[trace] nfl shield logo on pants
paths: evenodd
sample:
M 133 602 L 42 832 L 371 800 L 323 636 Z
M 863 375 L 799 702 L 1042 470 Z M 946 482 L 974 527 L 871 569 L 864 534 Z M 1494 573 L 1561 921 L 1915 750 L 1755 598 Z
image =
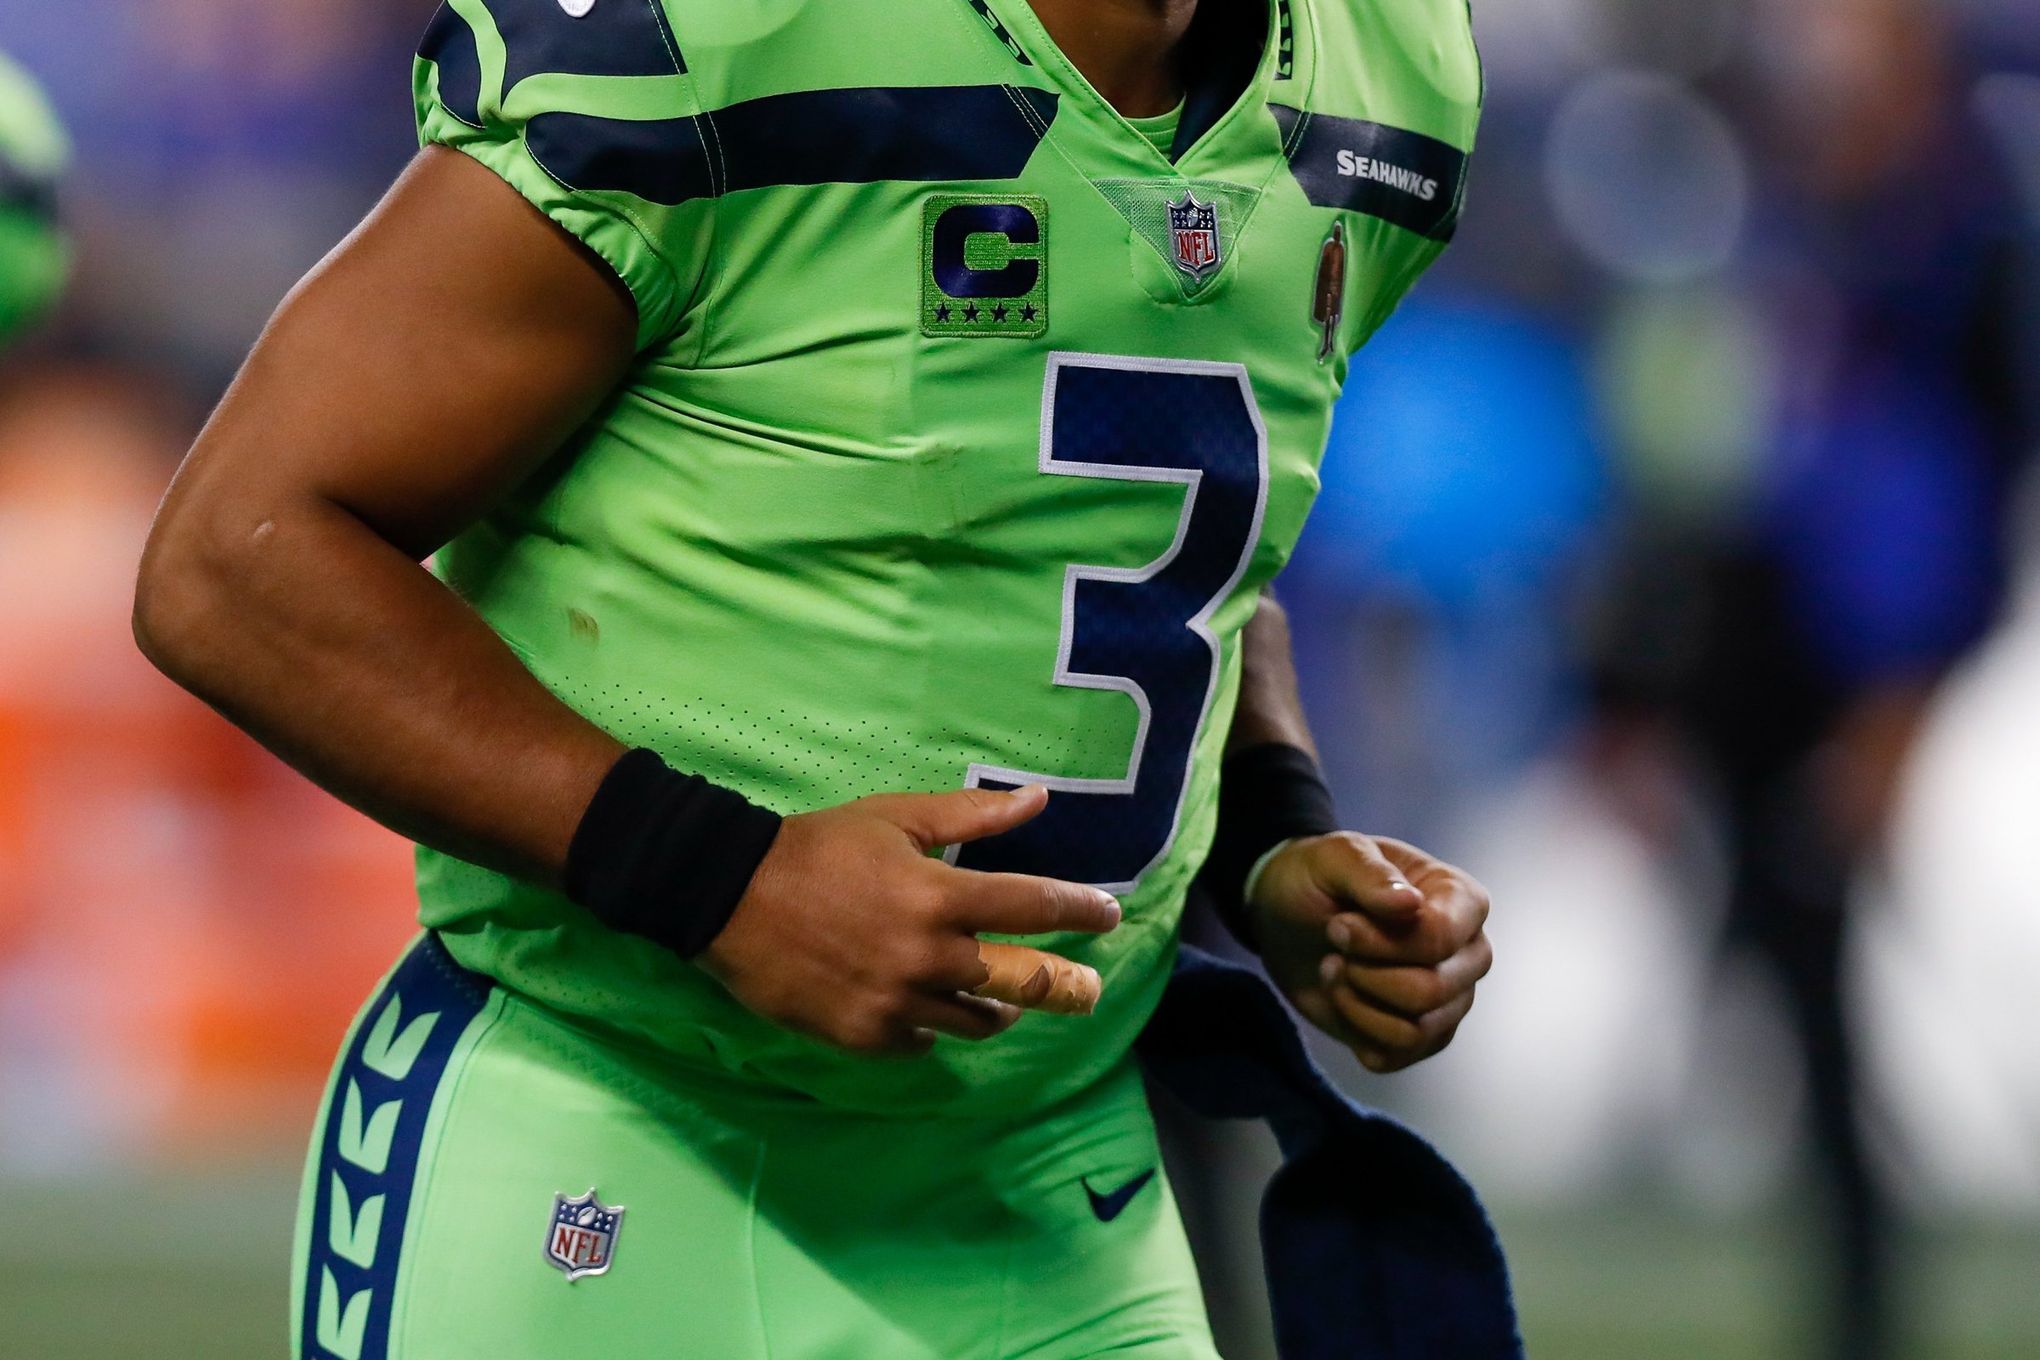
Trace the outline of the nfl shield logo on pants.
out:
M 1194 280 L 1201 280 L 1218 269 L 1223 261 L 1216 205 L 1200 202 L 1192 191 L 1187 189 L 1182 201 L 1167 203 L 1174 246 L 1174 264 Z
M 605 1207 L 593 1188 L 584 1195 L 573 1199 L 556 1193 L 545 1250 L 547 1262 L 562 1272 L 570 1282 L 582 1277 L 605 1274 L 611 1266 L 624 1207 Z

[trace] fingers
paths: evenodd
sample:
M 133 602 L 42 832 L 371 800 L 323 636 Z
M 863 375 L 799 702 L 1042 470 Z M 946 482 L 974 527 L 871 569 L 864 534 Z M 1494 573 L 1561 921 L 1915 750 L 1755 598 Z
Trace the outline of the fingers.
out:
M 1116 899 L 1099 889 L 1060 880 L 1010 873 L 988 873 L 943 869 L 955 908 L 954 923 L 973 934 L 986 933 L 1022 936 L 1074 931 L 1104 933 L 1118 927 L 1122 911 Z
M 1336 833 L 1312 843 L 1309 865 L 1319 888 L 1333 898 L 1349 903 L 1365 914 L 1384 921 L 1402 921 L 1414 916 L 1424 906 L 1424 895 L 1389 858 L 1373 838 L 1353 833 Z
M 1395 1071 L 1431 1056 L 1447 1046 L 1473 1005 L 1476 985 L 1492 966 L 1492 947 L 1483 933 L 1436 967 L 1358 964 L 1337 955 L 1327 955 L 1321 970 L 1320 1006 L 1335 1019 L 1329 1030 L 1348 1044 L 1363 1064 L 1375 1073 Z
M 938 1034 L 947 1034 L 973 1041 L 987 1040 L 1005 1031 L 1020 1017 L 1021 1009 L 1009 1003 L 959 992 L 908 991 L 887 1000 L 872 1000 L 847 1016 L 794 1026 L 848 1051 L 874 1057 L 919 1057 L 931 1051 Z
M 1400 964 L 1378 964 L 1354 962 L 1338 955 L 1327 955 L 1326 982 L 1345 984 L 1364 1002 L 1394 1014 L 1415 1018 L 1437 1010 L 1471 989 L 1491 970 L 1494 951 L 1483 933 L 1436 967 Z
M 1443 1006 L 1414 1020 L 1367 1004 L 1348 987 L 1336 985 L 1326 989 L 1330 1005 L 1349 1034 L 1348 1042 L 1363 1065 L 1376 1073 L 1394 1072 L 1435 1054 L 1448 1044 L 1474 1003 L 1473 990 L 1464 991 Z
M 1095 970 L 1062 957 L 1019 945 L 985 942 L 979 945 L 980 957 L 990 976 L 976 988 L 976 995 L 1023 1008 L 1056 1014 L 1088 1015 L 1095 1009 L 1103 987 Z
M 988 1040 L 1010 1028 L 1023 1012 L 1020 1007 L 994 999 L 955 992 L 947 996 L 925 995 L 912 999 L 885 1018 L 835 1040 L 841 1047 L 872 1057 L 922 1057 L 931 1051 L 939 1033 L 974 1041 Z
M 1009 1028 L 1023 1014 L 1019 1007 L 999 1000 L 959 992 L 947 995 L 918 998 L 901 1017 L 908 1027 L 946 1034 L 973 1041 L 981 1041 L 994 1037 Z
M 1425 876 L 1421 909 L 1403 919 L 1384 919 L 1359 912 L 1340 913 L 1326 925 L 1326 938 L 1331 947 L 1355 961 L 1435 966 L 1454 956 L 1481 933 L 1490 910 L 1486 892 L 1474 879 L 1441 865 L 1438 871 Z
M 1428 908 L 1441 912 L 1459 924 L 1461 939 L 1470 939 L 1484 924 L 1490 911 L 1490 896 L 1483 885 L 1463 870 L 1443 862 L 1417 848 L 1391 838 L 1379 838 L 1376 843 L 1381 853 L 1401 870 L 1420 891 Z
M 986 838 L 1017 827 L 1040 813 L 1047 803 L 1048 791 L 1044 786 L 1032 785 L 1008 791 L 979 788 L 968 788 L 937 794 L 884 794 L 860 800 L 860 807 L 900 827 L 923 851 Z

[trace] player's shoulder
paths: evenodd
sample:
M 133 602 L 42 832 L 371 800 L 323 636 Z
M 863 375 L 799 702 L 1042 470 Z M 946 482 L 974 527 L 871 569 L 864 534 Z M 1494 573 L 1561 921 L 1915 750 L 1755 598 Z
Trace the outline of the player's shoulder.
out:
M 1276 0 L 1299 10 L 1300 42 L 1309 43 L 1309 103 L 1311 112 L 1385 122 L 1470 151 L 1485 91 L 1469 0 Z
M 686 70 L 663 7 L 657 0 L 444 0 L 428 25 L 418 55 L 437 70 L 438 95 L 459 119 L 471 124 L 533 81 L 540 81 L 541 101 L 558 103 L 573 97 L 561 79 L 625 77 L 679 83 Z
M 983 0 L 662 0 L 710 106 L 807 91 L 872 89 L 930 85 L 966 85 L 1011 80 L 1016 56 L 998 41 L 998 23 Z
M 970 0 L 447 0 L 429 30 L 422 55 L 435 63 L 499 75 L 504 96 L 532 76 L 668 77 L 689 87 L 696 105 L 707 108 L 801 90 L 927 83 L 965 83 L 1011 57 L 999 46 L 985 7 Z

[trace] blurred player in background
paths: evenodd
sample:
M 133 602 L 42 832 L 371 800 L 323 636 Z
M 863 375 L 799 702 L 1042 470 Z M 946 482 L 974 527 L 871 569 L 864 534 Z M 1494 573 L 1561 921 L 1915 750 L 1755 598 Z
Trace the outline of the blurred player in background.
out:
M 1337 831 L 1296 696 L 1284 616 L 1264 592 L 1300 531 L 1346 361 L 1441 250 L 1456 224 L 1482 87 L 1463 0 L 910 1 L 452 0 L 430 27 L 416 75 L 423 151 L 374 214 L 286 301 L 172 486 L 144 564 L 135 625 L 152 658 L 326 787 L 417 840 L 426 935 L 364 1009 L 338 1065 L 305 1180 L 295 1278 L 300 1356 L 529 1355 L 1211 1357 L 1201 1300 L 1129 1049 L 1168 983 L 1184 893 L 1199 873 L 1293 1004 L 1380 1072 L 1421 1060 L 1450 1041 L 1490 960 L 1479 884 L 1408 845 Z M 1376 1324 L 1324 1314 L 1312 1324 L 1335 1338 Z
M 1753 451 L 1753 493 L 1729 515 L 1704 518 L 1648 506 L 1603 638 L 1601 692 L 1613 749 L 1694 764 L 1720 800 L 1731 874 L 1726 941 L 1758 957 L 1779 979 L 1804 1072 L 1832 1277 L 1826 1353 L 1838 1360 L 1874 1360 L 1895 1348 L 1892 1217 L 1865 1136 L 1877 1112 L 1865 1108 L 1844 980 L 1856 884 L 1881 847 L 1904 767 L 1939 681 L 1991 628 L 2005 594 L 2007 501 L 2035 434 L 2021 391 L 2032 338 L 2021 333 L 2023 217 L 1996 138 L 1970 115 L 1969 87 L 1940 14 L 1915 0 L 1780 0 L 1766 6 L 1761 55 L 1740 100 L 1759 159 L 1758 281 L 1784 367 L 1769 446 Z
M 7 343 L 53 306 L 68 271 L 69 249 L 56 215 L 56 189 L 68 155 L 66 139 L 43 95 L 20 67 L 0 53 L 0 344 Z

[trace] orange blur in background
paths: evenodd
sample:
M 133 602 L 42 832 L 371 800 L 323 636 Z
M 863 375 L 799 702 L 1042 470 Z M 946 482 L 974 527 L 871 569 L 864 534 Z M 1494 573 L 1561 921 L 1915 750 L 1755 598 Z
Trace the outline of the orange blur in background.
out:
M 0 398 L 0 731 L 0 975 L 8 978 L 0 1062 L 34 1068 L 37 1081 L 7 1083 L 8 1096 L 47 1092 L 17 1119 L 0 1116 L 10 1163 L 50 1168 L 112 1152 L 233 1156 L 233 1149 L 299 1141 L 338 1040 L 369 979 L 389 963 L 413 928 L 408 845 L 309 785 L 149 666 L 125 627 L 135 564 L 168 467 L 186 439 L 183 411 L 121 373 L 69 366 L 19 375 Z

